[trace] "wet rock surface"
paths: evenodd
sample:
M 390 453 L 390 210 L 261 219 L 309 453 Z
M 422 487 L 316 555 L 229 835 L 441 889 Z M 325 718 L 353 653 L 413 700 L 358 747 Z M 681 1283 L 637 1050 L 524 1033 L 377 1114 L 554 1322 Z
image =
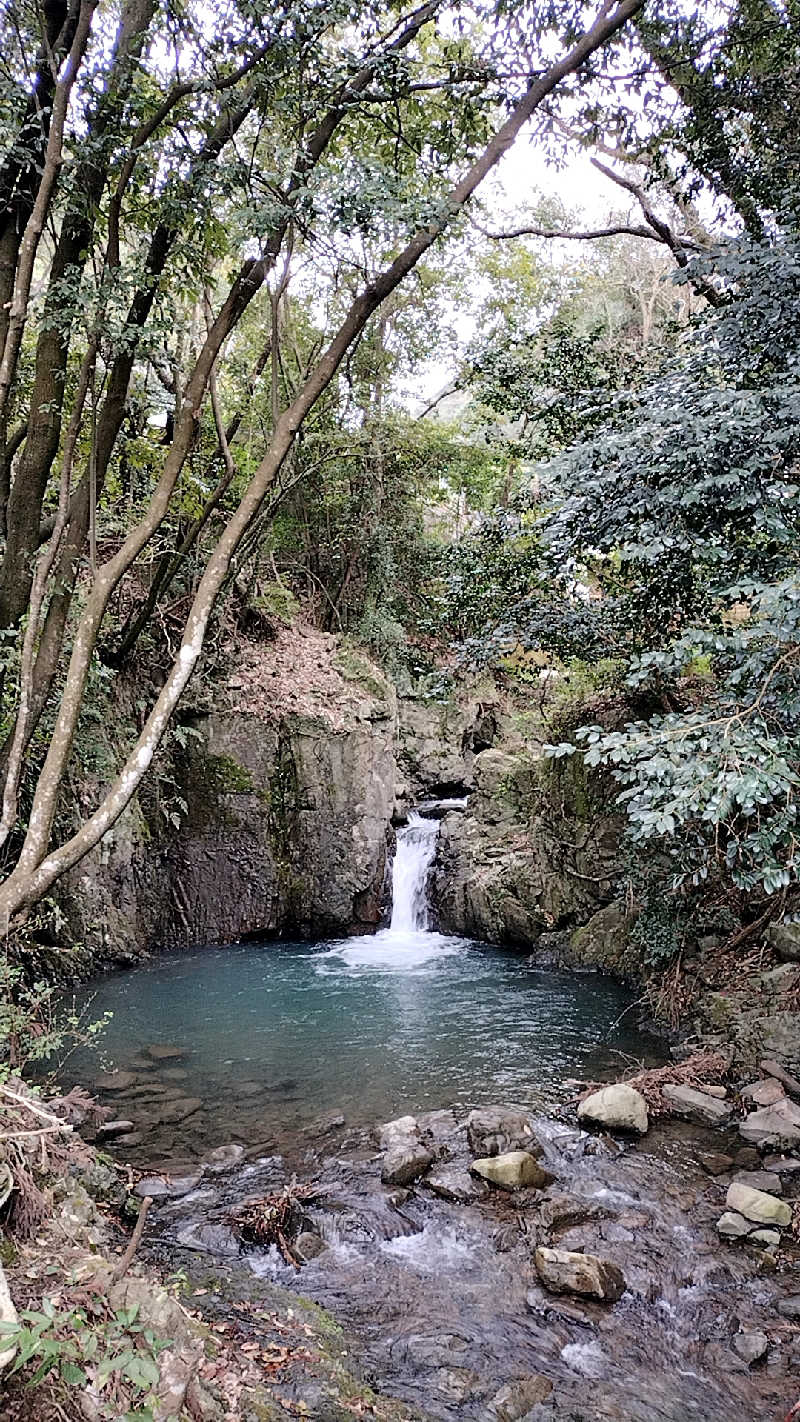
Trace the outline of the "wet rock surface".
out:
M 763 1243 L 721 1241 L 715 1228 L 731 1183 L 730 1172 L 710 1177 L 700 1159 L 711 1152 L 736 1154 L 735 1135 L 680 1122 L 656 1121 L 646 1139 L 599 1140 L 560 1121 L 528 1118 L 541 1166 L 556 1178 L 545 1189 L 493 1190 L 469 1174 L 474 1158 L 463 1113 L 437 1112 L 404 1124 L 398 1135 L 421 1142 L 433 1159 L 421 1177 L 404 1188 L 385 1184 L 381 1174 L 393 1132 L 379 1154 L 369 1133 L 355 1130 L 337 1141 L 299 1142 L 295 1153 L 234 1164 L 221 1182 L 204 1179 L 195 1193 L 153 1205 L 146 1247 L 198 1278 L 213 1273 L 213 1294 L 223 1315 L 233 1299 L 273 1299 L 275 1289 L 291 1287 L 330 1311 L 352 1336 L 364 1375 L 405 1405 L 409 1417 L 539 1422 L 685 1422 L 734 1416 L 744 1422 L 782 1418 L 797 1398 L 790 1351 L 800 1340 L 800 1296 L 793 1296 L 791 1246 L 768 1258 Z M 232 1236 L 227 1216 L 236 1204 L 282 1188 L 293 1174 L 319 1191 L 304 1209 L 300 1276 L 273 1250 L 244 1246 Z M 600 1286 L 582 1297 L 551 1292 L 537 1268 L 554 1257 Z

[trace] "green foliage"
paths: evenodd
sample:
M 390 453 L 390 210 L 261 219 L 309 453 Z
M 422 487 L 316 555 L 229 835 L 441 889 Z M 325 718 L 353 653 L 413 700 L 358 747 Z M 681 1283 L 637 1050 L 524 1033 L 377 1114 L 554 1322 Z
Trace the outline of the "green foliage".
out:
M 0 1341 L 3 1347 L 17 1350 L 8 1375 L 19 1374 L 30 1388 L 49 1380 L 70 1389 L 90 1387 L 100 1397 L 100 1416 L 116 1422 L 152 1422 L 155 1391 L 160 1379 L 158 1356 L 170 1343 L 157 1337 L 149 1327 L 139 1321 L 139 1304 L 112 1311 L 102 1296 L 96 1294 L 85 1307 L 60 1308 L 54 1300 L 45 1296 L 40 1309 L 22 1309 L 17 1324 L 0 1323 Z

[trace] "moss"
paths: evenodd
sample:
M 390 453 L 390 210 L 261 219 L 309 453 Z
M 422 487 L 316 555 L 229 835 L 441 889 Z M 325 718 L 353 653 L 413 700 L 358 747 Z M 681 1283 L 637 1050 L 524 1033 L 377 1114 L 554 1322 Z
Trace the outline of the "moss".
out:
M 244 767 L 231 756 L 225 754 L 205 755 L 204 766 L 209 785 L 212 785 L 218 794 L 243 793 L 252 792 L 253 788 L 251 777 Z
M 358 685 L 377 701 L 384 702 L 388 699 L 390 691 L 388 682 L 374 665 L 361 651 L 349 644 L 342 644 L 332 658 L 332 665 L 345 680 Z

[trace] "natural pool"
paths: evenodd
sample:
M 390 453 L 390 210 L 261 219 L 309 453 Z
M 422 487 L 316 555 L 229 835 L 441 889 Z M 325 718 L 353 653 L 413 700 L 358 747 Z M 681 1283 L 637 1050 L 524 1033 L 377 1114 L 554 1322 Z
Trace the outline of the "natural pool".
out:
M 554 1098 L 564 1077 L 601 1078 L 623 1071 L 622 1055 L 650 1062 L 664 1057 L 664 1043 L 638 1029 L 629 994 L 602 976 L 533 970 L 519 953 L 430 932 L 386 930 L 371 937 L 324 944 L 278 943 L 236 945 L 155 958 L 132 971 L 115 972 L 91 984 L 90 1017 L 113 1013 L 101 1047 L 106 1065 L 135 1077 L 106 1098 L 116 1114 L 132 1121 L 142 1140 L 130 1142 L 132 1158 L 190 1158 L 223 1141 L 238 1140 L 261 1149 L 285 1149 L 288 1141 L 330 1114 L 343 1114 L 350 1126 L 446 1104 L 479 1104 L 507 1100 L 540 1107 Z M 98 1078 L 98 1060 L 78 1054 L 70 1059 L 67 1074 L 90 1085 Z M 175 1054 L 156 1061 L 150 1047 L 173 1047 Z

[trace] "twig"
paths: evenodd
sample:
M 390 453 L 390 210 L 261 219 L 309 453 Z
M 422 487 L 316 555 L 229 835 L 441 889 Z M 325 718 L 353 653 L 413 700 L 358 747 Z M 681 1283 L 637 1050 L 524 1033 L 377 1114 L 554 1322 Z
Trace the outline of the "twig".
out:
M 153 1201 L 152 1197 L 148 1195 L 143 1198 L 136 1223 L 129 1243 L 121 1259 L 112 1272 L 111 1279 L 112 1284 L 119 1282 L 127 1271 L 132 1261 L 142 1236 L 148 1211 Z

